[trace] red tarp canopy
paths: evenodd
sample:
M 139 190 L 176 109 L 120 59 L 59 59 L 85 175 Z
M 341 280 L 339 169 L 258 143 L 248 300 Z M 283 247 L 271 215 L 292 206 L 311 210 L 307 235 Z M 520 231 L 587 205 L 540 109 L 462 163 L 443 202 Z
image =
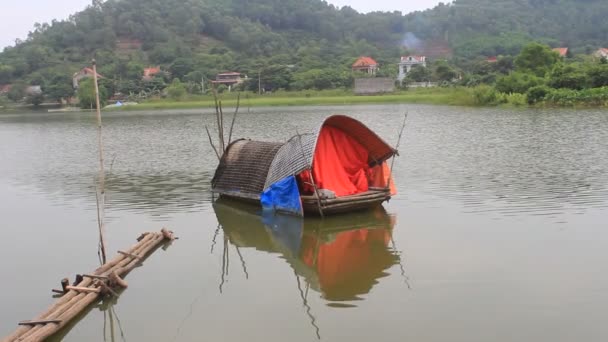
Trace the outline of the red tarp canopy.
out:
M 327 189 L 332 191 L 339 197 L 357 194 L 368 191 L 370 186 L 377 187 L 386 187 L 390 173 L 385 161 L 377 167 L 369 168 L 370 152 L 352 136 L 333 126 L 324 126 L 321 130 L 317 142 L 313 162 L 313 172 L 314 180 L 318 189 Z M 308 181 L 309 176 L 305 174 L 301 176 L 304 182 Z M 394 184 L 391 179 L 391 193 L 395 194 Z M 307 192 L 312 192 L 309 188 Z

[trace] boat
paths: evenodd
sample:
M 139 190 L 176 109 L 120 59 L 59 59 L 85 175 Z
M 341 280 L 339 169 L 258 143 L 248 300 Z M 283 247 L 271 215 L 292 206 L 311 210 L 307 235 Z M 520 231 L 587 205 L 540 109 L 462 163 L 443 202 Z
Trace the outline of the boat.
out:
M 266 210 L 303 216 L 316 215 L 323 216 L 363 210 L 379 206 L 397 193 L 387 161 L 397 155 L 397 151 L 360 121 L 345 115 L 333 115 L 324 120 L 315 132 L 295 135 L 286 142 L 270 142 L 241 139 L 229 144 L 221 158 L 212 180 L 212 192 L 220 196 L 259 204 Z
M 223 154 L 212 181 L 212 192 L 221 196 L 240 200 L 260 203 L 264 209 L 294 214 L 299 216 L 310 215 L 327 215 L 351 212 L 375 207 L 390 199 L 396 192 L 387 161 L 396 155 L 397 151 L 361 122 L 345 115 L 334 115 L 324 120 L 318 129 L 313 133 L 295 135 L 286 142 L 269 142 L 240 139 L 229 144 Z

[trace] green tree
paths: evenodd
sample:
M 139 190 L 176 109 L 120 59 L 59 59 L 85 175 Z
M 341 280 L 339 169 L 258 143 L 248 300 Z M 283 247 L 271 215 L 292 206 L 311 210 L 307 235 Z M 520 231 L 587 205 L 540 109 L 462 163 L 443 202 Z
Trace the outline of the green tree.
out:
M 597 65 L 592 65 L 587 71 L 587 73 L 591 87 L 601 87 L 608 86 L 608 64 L 605 63 L 601 63 Z
M 518 71 L 531 73 L 537 76 L 542 77 L 551 70 L 555 64 L 559 62 L 560 58 L 557 52 L 552 51 L 551 48 L 545 45 L 537 43 L 531 43 L 523 48 L 520 54 L 515 59 L 514 63 Z
M 96 108 L 96 102 L 95 89 L 94 82 L 92 78 L 87 78 L 79 81 L 79 87 L 77 91 L 77 94 L 81 108 Z M 106 104 L 108 97 L 108 92 L 106 88 L 101 84 L 99 84 L 99 89 L 100 103 L 102 107 Z
M 8 83 L 12 80 L 15 69 L 13 66 L 0 63 L 0 84 Z
M 168 96 L 172 99 L 175 100 L 179 100 L 183 98 L 186 94 L 186 85 L 182 84 L 179 78 L 175 78 L 171 84 L 166 88 Z
M 17 82 L 12 85 L 12 86 L 7 95 L 7 97 L 11 100 L 15 102 L 19 102 L 23 100 L 24 99 L 26 95 L 26 91 L 25 91 L 27 86 L 25 83 L 21 82 Z
M 74 94 L 74 90 L 72 87 L 72 80 L 70 76 L 63 74 L 56 74 L 47 82 L 45 87 L 44 92 L 48 98 L 53 100 L 59 102 L 63 99 L 69 100 Z
M 33 94 L 28 94 L 26 97 L 26 103 L 31 104 L 35 106 L 37 106 L 43 103 L 44 99 L 44 94 L 40 93 L 31 93 Z
M 173 77 L 181 79 L 187 75 L 194 70 L 194 62 L 192 58 L 184 57 L 179 57 L 172 63 L 169 69 Z
M 523 73 L 519 72 L 515 72 L 511 74 L 497 79 L 495 87 L 499 92 L 508 94 L 513 93 L 517 93 L 524 94 L 531 88 L 540 85 L 544 84 L 544 80 L 532 74 Z
M 419 82 L 429 82 L 431 81 L 432 73 L 430 69 L 426 67 L 420 66 L 414 66 L 407 75 L 407 79 L 408 81 Z
M 558 63 L 548 75 L 548 80 L 547 85 L 553 88 L 566 88 L 579 90 L 588 87 L 589 82 L 589 78 L 580 65 L 572 64 L 566 65 L 562 63 Z
M 434 65 L 433 75 L 435 80 L 439 81 L 448 82 L 453 80 L 457 77 L 457 73 L 447 62 L 443 61 L 437 61 Z

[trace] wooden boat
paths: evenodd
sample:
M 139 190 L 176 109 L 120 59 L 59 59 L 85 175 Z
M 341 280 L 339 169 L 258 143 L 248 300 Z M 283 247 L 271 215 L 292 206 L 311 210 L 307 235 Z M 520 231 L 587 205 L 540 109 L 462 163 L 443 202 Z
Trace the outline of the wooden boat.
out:
M 212 191 L 220 196 L 240 200 L 260 203 L 264 209 L 301 215 L 327 215 L 350 212 L 379 206 L 385 201 L 389 200 L 395 191 L 387 161 L 396 155 L 397 151 L 361 122 L 345 115 L 335 115 L 326 119 L 314 133 L 297 135 L 283 143 L 255 141 L 242 139 L 229 144 L 217 167 L 212 183 Z

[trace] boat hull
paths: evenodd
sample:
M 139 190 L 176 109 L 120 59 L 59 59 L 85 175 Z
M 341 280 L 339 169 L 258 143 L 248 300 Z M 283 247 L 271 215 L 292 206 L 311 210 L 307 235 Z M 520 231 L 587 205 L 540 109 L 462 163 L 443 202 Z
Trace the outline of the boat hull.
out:
M 381 188 L 371 189 L 366 192 L 354 195 L 341 197 L 330 199 L 323 199 L 317 200 L 317 196 L 301 196 L 302 204 L 305 216 L 314 216 L 325 215 L 332 215 L 353 212 L 375 208 L 382 205 L 383 202 L 390 200 L 390 190 Z M 237 193 L 220 193 L 221 197 L 248 203 L 259 205 L 260 201 L 249 196 L 241 196 Z M 319 203 L 321 207 L 319 211 Z

